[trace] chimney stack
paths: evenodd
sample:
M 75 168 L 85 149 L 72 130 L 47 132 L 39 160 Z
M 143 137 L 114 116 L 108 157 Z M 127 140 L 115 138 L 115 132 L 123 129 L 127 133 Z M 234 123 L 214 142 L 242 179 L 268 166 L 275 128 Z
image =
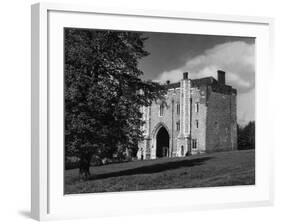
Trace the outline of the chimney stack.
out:
M 217 79 L 220 84 L 224 84 L 225 86 L 225 72 L 221 70 L 218 70 L 217 73 Z
M 184 72 L 183 74 L 183 78 L 184 80 L 188 80 L 188 72 Z

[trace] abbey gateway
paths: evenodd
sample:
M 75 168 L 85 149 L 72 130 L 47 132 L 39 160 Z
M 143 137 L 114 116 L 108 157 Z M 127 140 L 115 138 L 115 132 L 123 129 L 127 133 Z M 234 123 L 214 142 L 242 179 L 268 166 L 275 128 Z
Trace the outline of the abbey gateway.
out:
M 153 159 L 163 157 L 180 157 L 193 154 L 215 151 L 237 150 L 237 128 L 236 101 L 237 91 L 233 88 L 225 83 L 225 71 L 217 71 L 217 79 L 211 77 L 190 80 L 187 72 L 183 74 L 183 78 L 180 82 L 174 83 L 166 83 L 167 90 L 166 100 L 153 103 L 151 106 L 142 108 L 143 118 L 145 122 L 142 128 L 144 133 L 144 141 L 139 143 L 138 159 Z

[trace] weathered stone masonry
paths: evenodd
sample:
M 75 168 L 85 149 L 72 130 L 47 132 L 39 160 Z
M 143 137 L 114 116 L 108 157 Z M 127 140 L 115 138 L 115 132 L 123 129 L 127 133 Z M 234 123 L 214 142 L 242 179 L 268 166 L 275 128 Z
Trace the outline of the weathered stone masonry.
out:
M 236 109 L 236 99 L 237 91 L 225 83 L 225 72 L 218 70 L 217 79 L 210 77 L 192 80 L 188 78 L 188 73 L 184 73 L 182 81 L 175 83 L 168 83 L 165 85 L 168 91 L 164 101 L 159 101 L 154 103 L 149 107 L 142 108 L 143 116 L 145 123 L 142 128 L 144 132 L 144 141 L 139 143 L 138 158 L 149 159 L 153 159 L 164 156 L 171 157 L 178 157 L 211 151 L 237 150 L 237 132 Z

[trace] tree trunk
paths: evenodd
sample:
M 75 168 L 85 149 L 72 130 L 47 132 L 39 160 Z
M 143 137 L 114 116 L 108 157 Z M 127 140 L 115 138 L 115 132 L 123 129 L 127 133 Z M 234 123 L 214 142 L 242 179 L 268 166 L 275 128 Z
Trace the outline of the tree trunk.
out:
M 88 180 L 90 176 L 90 166 L 91 156 L 87 154 L 86 155 L 82 154 L 80 157 L 79 168 L 79 173 L 80 179 L 84 180 Z

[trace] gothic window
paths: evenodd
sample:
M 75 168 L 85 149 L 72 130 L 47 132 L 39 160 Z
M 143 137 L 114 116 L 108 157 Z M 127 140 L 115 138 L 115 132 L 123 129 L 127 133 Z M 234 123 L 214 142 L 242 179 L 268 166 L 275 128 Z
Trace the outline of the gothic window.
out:
M 164 112 L 164 106 L 165 105 L 161 104 L 159 110 L 159 115 L 162 116 L 163 116 Z
M 177 113 L 179 116 L 180 112 L 180 105 L 181 104 L 177 103 Z
M 197 148 L 197 139 L 192 139 L 192 148 L 195 149 Z
M 180 129 L 180 124 L 179 120 L 176 124 L 176 130 L 179 131 Z
M 199 103 L 197 103 L 199 102 L 195 103 L 195 112 L 199 112 Z
M 182 144 L 181 149 L 181 155 L 184 156 L 184 146 Z

